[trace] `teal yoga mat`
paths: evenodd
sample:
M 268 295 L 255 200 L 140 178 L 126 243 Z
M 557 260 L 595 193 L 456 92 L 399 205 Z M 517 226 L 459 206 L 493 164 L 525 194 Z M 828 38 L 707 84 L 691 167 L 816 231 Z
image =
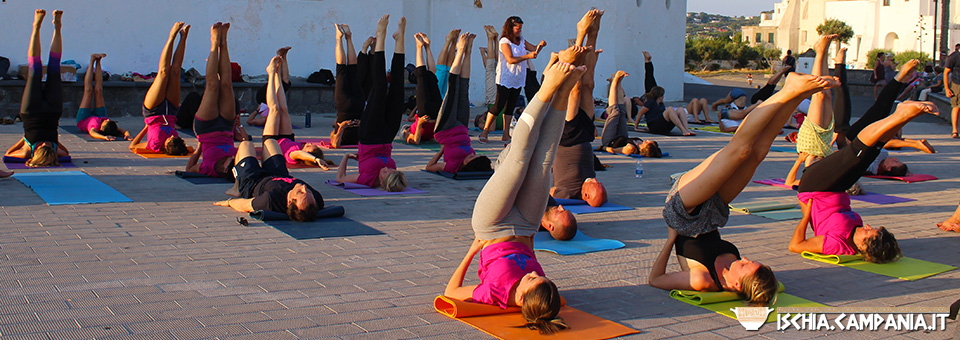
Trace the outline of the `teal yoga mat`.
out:
M 325 238 L 350 237 L 354 236 L 381 235 L 385 233 L 361 223 L 345 217 L 331 217 L 329 218 L 319 218 L 312 222 L 301 222 L 281 220 L 263 220 L 264 223 L 284 233 L 297 240 Z
M 633 208 L 607 202 L 603 205 L 599 207 L 592 207 L 582 200 L 572 199 L 556 199 L 557 202 L 562 205 L 567 210 L 574 214 L 584 214 L 604 212 L 628 210 L 632 210 Z
M 626 245 L 620 241 L 609 239 L 599 239 L 588 236 L 579 231 L 577 233 L 573 239 L 566 241 L 557 241 L 546 231 L 541 231 L 534 235 L 534 250 L 539 250 L 552 252 L 561 255 L 571 255 L 602 251 L 622 248 Z
M 59 172 L 16 173 L 13 177 L 30 188 L 49 205 L 100 203 L 129 202 L 134 201 L 107 185 L 81 171 L 66 171 Z

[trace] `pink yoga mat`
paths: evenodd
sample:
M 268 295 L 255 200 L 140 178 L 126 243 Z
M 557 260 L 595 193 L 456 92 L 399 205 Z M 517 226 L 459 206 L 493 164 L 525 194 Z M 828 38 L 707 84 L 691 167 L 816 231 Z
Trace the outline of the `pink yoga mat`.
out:
M 931 175 L 921 174 L 913 174 L 906 176 L 891 176 L 869 175 L 863 177 L 882 179 L 899 180 L 908 183 L 919 182 L 939 179 L 936 177 Z

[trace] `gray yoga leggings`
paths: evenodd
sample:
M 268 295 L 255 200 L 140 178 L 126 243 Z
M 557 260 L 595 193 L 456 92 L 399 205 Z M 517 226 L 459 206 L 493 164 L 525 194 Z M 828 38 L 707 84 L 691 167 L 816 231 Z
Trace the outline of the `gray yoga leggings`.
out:
M 624 104 L 615 104 L 607 107 L 607 116 L 601 135 L 601 145 L 606 146 L 612 141 L 618 137 L 629 138 L 627 127 L 627 122 L 628 118 L 625 113 L 626 110 Z
M 517 122 L 511 144 L 500 153 L 496 170 L 486 184 L 477 198 L 472 217 L 472 225 L 477 239 L 486 240 L 509 236 L 530 236 L 537 232 L 547 204 L 551 182 L 551 169 L 564 125 L 565 114 L 551 108 L 549 103 L 545 103 L 537 99 L 532 99 Z

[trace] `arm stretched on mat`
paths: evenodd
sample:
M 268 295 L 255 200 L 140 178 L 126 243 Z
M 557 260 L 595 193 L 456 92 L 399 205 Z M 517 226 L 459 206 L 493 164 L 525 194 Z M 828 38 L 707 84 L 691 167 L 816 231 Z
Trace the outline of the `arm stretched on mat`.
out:
M 820 235 L 809 238 L 806 238 L 806 228 L 810 225 L 811 215 L 812 200 L 804 201 L 801 200 L 800 203 L 803 216 L 797 226 L 788 246 L 789 250 L 796 253 L 809 252 L 819 253 L 822 252 L 824 240 L 824 236 Z

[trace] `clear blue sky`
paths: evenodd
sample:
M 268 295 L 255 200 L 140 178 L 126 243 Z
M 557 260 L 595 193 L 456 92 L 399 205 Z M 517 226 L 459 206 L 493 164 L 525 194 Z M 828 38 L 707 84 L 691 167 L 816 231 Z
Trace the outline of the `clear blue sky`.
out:
M 762 11 L 772 10 L 775 3 L 780 2 L 779 0 L 687 0 L 687 12 L 704 12 L 712 14 L 720 14 L 730 16 L 756 16 Z

